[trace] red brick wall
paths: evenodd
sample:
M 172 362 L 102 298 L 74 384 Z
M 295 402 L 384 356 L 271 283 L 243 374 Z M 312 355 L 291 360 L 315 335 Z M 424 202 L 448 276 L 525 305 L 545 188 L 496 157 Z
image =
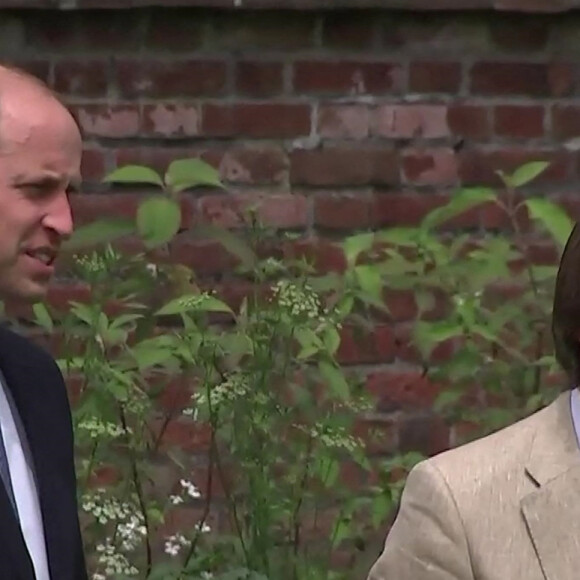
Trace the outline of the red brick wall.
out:
M 537 158 L 551 160 L 552 166 L 536 187 L 566 202 L 575 216 L 580 216 L 578 196 L 579 163 L 577 133 L 580 129 L 580 106 L 576 100 L 580 87 L 580 14 L 526 16 L 503 13 L 301 12 L 239 12 L 184 8 L 124 11 L 4 11 L 0 20 L 0 56 L 25 65 L 67 96 L 86 132 L 85 193 L 73 202 L 79 222 L 98 215 L 132 212 L 137 193 L 110 194 L 99 182 L 105 171 L 131 161 L 163 166 L 174 157 L 201 155 L 218 165 L 231 193 L 186 197 L 189 219 L 234 224 L 236 208 L 260 199 L 260 216 L 269 224 L 301 231 L 304 238 L 298 243 L 312 248 L 322 267 L 340 267 L 342 260 L 332 241 L 355 229 L 415 223 L 459 184 L 494 183 L 494 170 Z M 410 295 L 392 295 L 390 301 L 394 320 L 378 325 L 365 341 L 355 340 L 346 332 L 341 351 L 344 363 L 369 369 L 369 388 L 380 397 L 380 420 L 392 429 L 394 445 L 434 452 L 448 445 L 450 432 L 428 411 L 433 389 L 412 370 L 413 354 L 407 344 L 408 325 L 416 310 Z M 226 275 L 231 261 L 214 245 L 195 242 L 184 236 L 168 250 L 173 257 L 193 265 L 202 277 Z M 498 216 L 491 211 L 472 212 L 462 225 L 475 229 L 498 226 Z

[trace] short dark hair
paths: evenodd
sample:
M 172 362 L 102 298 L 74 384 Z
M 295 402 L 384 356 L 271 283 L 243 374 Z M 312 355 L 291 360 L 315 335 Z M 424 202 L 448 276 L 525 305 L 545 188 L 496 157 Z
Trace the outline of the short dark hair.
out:
M 568 239 L 562 254 L 555 284 L 552 314 L 552 330 L 556 359 L 568 376 L 571 382 L 570 387 L 580 386 L 580 224 L 576 223 Z

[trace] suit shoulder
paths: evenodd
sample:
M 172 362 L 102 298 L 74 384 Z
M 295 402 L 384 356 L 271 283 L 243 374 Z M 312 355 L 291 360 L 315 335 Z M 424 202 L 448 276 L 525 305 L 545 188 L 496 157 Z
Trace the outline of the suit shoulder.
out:
M 46 349 L 28 337 L 16 331 L 5 324 L 0 324 L 0 347 L 12 356 L 21 362 L 34 365 L 43 364 L 52 367 L 58 367 L 54 358 Z
M 538 428 L 544 423 L 546 415 L 551 411 L 549 406 L 496 432 L 428 459 L 425 463 L 436 469 L 452 487 L 454 482 L 465 484 L 471 481 L 475 484 L 481 485 L 488 481 L 492 483 L 500 479 L 510 478 L 513 472 L 521 470 L 522 465 L 528 458 L 533 438 Z

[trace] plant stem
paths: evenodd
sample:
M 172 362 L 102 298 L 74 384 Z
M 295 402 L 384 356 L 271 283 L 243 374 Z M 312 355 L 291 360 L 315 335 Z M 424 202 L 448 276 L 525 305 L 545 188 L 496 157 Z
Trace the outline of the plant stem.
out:
M 146 531 L 146 568 L 147 576 L 151 573 L 152 565 L 151 530 L 142 486 L 138 471 L 136 458 L 131 448 L 128 435 L 126 418 L 123 407 L 119 406 L 120 417 L 122 426 L 125 431 L 127 440 L 130 457 L 132 481 L 137 495 L 140 509 L 144 519 L 144 524 Z

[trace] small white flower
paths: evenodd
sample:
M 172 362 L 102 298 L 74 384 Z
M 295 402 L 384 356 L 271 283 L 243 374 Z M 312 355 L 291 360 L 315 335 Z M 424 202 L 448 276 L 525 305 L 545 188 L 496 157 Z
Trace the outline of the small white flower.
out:
M 175 495 L 171 495 L 170 497 L 170 501 L 173 505 L 177 505 L 183 503 L 183 501 L 184 501 L 182 497 Z

